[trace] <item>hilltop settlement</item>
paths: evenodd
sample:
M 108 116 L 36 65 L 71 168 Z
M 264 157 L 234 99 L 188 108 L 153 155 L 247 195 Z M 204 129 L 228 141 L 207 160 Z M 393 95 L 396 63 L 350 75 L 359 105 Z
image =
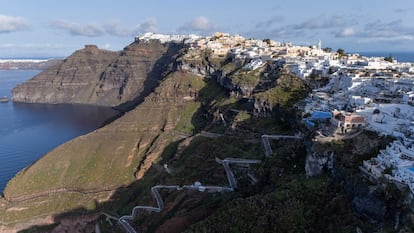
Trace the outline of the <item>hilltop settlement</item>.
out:
M 238 61 L 249 61 L 243 68 L 250 71 L 257 70 L 269 63 L 274 63 L 284 67 L 302 79 L 312 78 L 326 81 L 326 86 L 315 88 L 305 101 L 303 116 L 304 123 L 319 133 L 319 137 L 327 139 L 343 138 L 363 129 L 372 130 L 383 136 L 388 135 L 397 139 L 379 153 L 377 157 L 364 161 L 362 170 L 376 178 L 384 177 L 390 180 L 406 184 L 414 196 L 414 63 L 401 63 L 391 57 L 365 57 L 358 54 L 347 54 L 341 49 L 334 53 L 330 48 L 322 48 L 321 41 L 313 46 L 296 46 L 289 43 L 280 43 L 268 39 L 262 40 L 247 39 L 238 35 L 231 36 L 225 33 L 219 32 L 210 37 L 202 37 L 194 35 L 164 35 L 149 33 L 137 37 L 136 40 L 145 41 L 157 39 L 163 42 L 172 41 L 178 41 L 189 45 L 190 51 L 185 55 L 193 59 L 199 54 L 190 52 L 207 49 L 215 56 L 223 58 L 229 56 Z
M 118 119 L 113 119 L 100 129 L 65 143 L 19 173 L 8 184 L 0 200 L 0 232 L 27 229 L 31 232 L 101 232 L 139 231 L 151 232 L 413 232 L 414 223 L 414 63 L 402 63 L 391 57 L 366 57 L 324 47 L 320 40 L 311 46 L 302 46 L 265 39 L 259 40 L 218 32 L 210 36 L 186 35 L 142 34 L 120 52 L 103 50 L 94 45 L 88 45 L 30 80 L 13 88 L 13 102 L 67 104 L 90 104 L 111 107 L 123 112 Z M 155 213 L 142 214 L 138 209 L 150 210 Z M 49 225 L 42 230 L 38 225 Z

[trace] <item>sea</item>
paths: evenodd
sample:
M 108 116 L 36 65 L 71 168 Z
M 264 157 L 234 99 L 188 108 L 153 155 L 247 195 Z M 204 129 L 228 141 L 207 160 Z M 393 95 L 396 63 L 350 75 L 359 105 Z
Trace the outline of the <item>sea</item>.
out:
M 110 108 L 102 107 L 79 105 L 72 105 L 68 104 L 62 105 L 14 103 L 10 101 L 6 103 L 0 103 L 0 193 L 2 193 L 8 181 L 24 168 L 30 165 L 54 148 L 78 136 L 86 134 L 100 127 L 106 122 L 120 113 Z M 31 78 L 40 72 L 39 70 L 0 70 L 0 97 L 7 96 L 11 99 L 11 91 L 14 86 Z
M 414 63 L 414 51 L 410 52 L 409 51 L 405 52 L 389 52 L 383 51 L 385 52 L 354 52 L 363 56 L 372 57 L 386 57 L 390 56 L 397 60 L 399 62 L 410 62 Z M 353 52 L 352 52 L 350 53 L 355 53 Z

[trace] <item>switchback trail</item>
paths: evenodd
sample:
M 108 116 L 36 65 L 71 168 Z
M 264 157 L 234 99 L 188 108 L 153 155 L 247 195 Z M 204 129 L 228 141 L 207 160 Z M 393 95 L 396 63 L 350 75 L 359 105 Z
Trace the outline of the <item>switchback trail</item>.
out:
M 159 192 L 160 189 L 175 190 L 179 191 L 184 190 L 197 190 L 201 192 L 207 191 L 210 192 L 232 192 L 237 186 L 237 181 L 233 172 L 230 166 L 230 164 L 242 165 L 249 166 L 252 164 L 257 164 L 262 162 L 259 160 L 253 160 L 233 158 L 226 158 L 222 160 L 216 158 L 216 161 L 224 167 L 226 173 L 229 186 L 203 186 L 200 182 L 196 182 L 191 185 L 185 185 L 181 186 L 177 185 L 157 185 L 151 188 L 151 193 L 157 204 L 157 206 L 135 206 L 132 210 L 131 215 L 125 215 L 118 219 L 118 223 L 129 233 L 136 233 L 135 229 L 130 225 L 128 221 L 132 220 L 137 217 L 139 210 L 146 210 L 152 212 L 161 212 L 164 207 L 164 202 Z
M 137 217 L 139 210 L 146 210 L 152 212 L 161 212 L 164 207 L 164 202 L 159 192 L 159 190 L 163 189 L 180 191 L 183 190 L 197 190 L 201 192 L 207 191 L 212 192 L 232 192 L 237 186 L 237 180 L 230 166 L 231 164 L 249 166 L 252 164 L 257 164 L 262 162 L 259 160 L 254 160 L 234 158 L 226 158 L 222 160 L 216 158 L 216 162 L 222 165 L 226 173 L 227 179 L 230 186 L 205 186 L 198 182 L 193 183 L 195 184 L 181 186 L 177 185 L 157 185 L 151 188 L 151 193 L 157 204 L 157 206 L 136 206 L 131 210 L 131 215 L 127 215 L 123 216 L 118 219 L 118 223 L 129 233 L 136 233 L 135 229 L 130 225 L 128 221 L 130 221 Z M 265 151 L 266 158 L 272 154 L 272 150 L 268 139 L 292 139 L 299 140 L 304 138 L 300 136 L 282 135 L 265 135 L 267 134 L 261 136 Z M 213 134 L 205 132 L 203 132 L 203 136 L 212 137 L 217 137 L 222 135 Z M 257 180 L 252 173 L 247 175 L 253 182 L 257 182 Z

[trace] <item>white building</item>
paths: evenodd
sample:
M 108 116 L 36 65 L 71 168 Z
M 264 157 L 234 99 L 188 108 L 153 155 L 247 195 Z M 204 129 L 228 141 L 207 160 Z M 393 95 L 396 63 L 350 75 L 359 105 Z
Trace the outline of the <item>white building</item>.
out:
M 407 104 L 413 105 L 414 103 L 414 91 L 410 91 L 406 93 L 405 93 L 402 98 L 402 103 Z
M 170 42 L 187 43 L 193 43 L 198 39 L 201 37 L 193 34 L 188 35 L 168 34 L 158 34 L 150 32 L 148 32 L 134 38 L 137 41 L 142 41 L 147 42 L 151 40 L 158 40 L 162 43 Z
M 378 178 L 383 176 L 388 178 L 406 184 L 412 193 L 414 194 L 414 146 L 412 141 L 406 141 L 402 142 L 397 140 L 388 145 L 387 145 L 386 149 L 380 151 L 376 158 L 369 159 L 363 162 L 363 167 L 376 177 Z M 392 174 L 385 174 L 385 170 L 388 168 L 392 169 Z

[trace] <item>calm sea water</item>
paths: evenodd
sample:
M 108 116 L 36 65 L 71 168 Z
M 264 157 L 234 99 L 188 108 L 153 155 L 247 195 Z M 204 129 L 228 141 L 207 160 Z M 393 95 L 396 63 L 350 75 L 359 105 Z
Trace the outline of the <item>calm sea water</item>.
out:
M 36 161 L 42 156 L 55 147 L 73 138 L 90 132 L 101 126 L 106 120 L 115 116 L 118 112 L 109 108 L 77 105 L 60 105 L 32 104 L 12 103 L 11 101 L 7 103 L 0 103 L 0 193 L 3 191 L 6 184 L 17 172 Z M 10 96 L 11 89 L 18 84 L 27 80 L 40 72 L 36 70 L 0 70 L 0 96 Z
M 356 52 L 359 54 L 364 56 L 373 57 L 387 57 L 391 55 L 394 58 L 399 62 L 413 62 L 414 64 L 414 51 L 412 52 Z

